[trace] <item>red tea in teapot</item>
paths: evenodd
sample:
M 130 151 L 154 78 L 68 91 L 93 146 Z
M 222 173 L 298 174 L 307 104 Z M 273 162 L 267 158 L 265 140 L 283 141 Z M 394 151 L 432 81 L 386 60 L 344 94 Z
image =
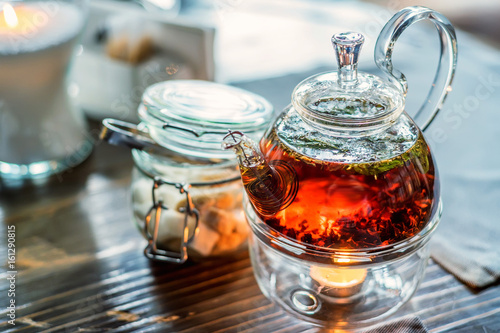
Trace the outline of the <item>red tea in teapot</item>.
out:
M 273 215 L 266 214 L 261 208 L 254 205 L 262 220 L 278 232 L 298 241 L 322 247 L 341 248 L 369 248 L 390 245 L 414 236 L 424 228 L 437 208 L 435 198 L 439 198 L 439 190 L 433 161 L 427 145 L 421 133 L 411 149 L 400 155 L 387 160 L 365 163 L 340 163 L 315 160 L 299 154 L 285 147 L 275 135 L 271 134 L 272 140 L 265 138 L 261 141 L 260 148 L 267 161 L 280 161 L 295 170 L 298 188 L 292 202 Z M 251 178 L 247 178 L 244 184 L 249 194 L 256 187 Z

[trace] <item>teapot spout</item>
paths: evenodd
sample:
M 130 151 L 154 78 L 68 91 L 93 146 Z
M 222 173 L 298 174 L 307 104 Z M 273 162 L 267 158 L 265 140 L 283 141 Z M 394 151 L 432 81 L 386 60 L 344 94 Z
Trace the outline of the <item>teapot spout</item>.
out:
M 298 180 L 295 171 L 287 162 L 279 160 L 270 162 L 266 160 L 255 142 L 242 133 L 235 131 L 230 131 L 223 139 L 222 146 L 225 149 L 233 149 L 237 156 L 244 187 L 250 201 L 258 213 L 264 216 L 272 216 L 281 210 L 285 209 L 295 198 L 298 188 Z

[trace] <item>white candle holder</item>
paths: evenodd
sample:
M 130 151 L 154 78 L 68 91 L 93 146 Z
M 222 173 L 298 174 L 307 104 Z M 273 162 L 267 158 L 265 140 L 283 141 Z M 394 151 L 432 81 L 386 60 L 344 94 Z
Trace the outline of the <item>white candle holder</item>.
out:
M 87 10 L 87 0 L 25 1 L 2 2 L 0 10 L 0 180 L 20 180 L 42 178 L 61 172 L 82 162 L 92 151 L 92 141 L 86 130 L 85 120 L 82 113 L 74 104 L 68 88 L 67 76 L 70 62 L 79 36 L 84 26 Z

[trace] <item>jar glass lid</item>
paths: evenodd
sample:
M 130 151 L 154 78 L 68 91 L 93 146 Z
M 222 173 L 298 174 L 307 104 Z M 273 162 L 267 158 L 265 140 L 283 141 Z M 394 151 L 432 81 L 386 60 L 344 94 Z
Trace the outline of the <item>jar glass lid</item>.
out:
M 232 153 L 221 149 L 222 138 L 229 129 L 244 132 L 258 141 L 262 135 L 273 115 L 273 106 L 266 100 L 260 96 L 238 88 L 206 81 L 192 80 L 173 80 L 152 85 L 144 92 L 141 105 L 138 111 L 140 119 L 147 125 L 154 140 L 159 144 L 169 149 L 182 154 L 193 156 L 211 158 L 233 158 Z

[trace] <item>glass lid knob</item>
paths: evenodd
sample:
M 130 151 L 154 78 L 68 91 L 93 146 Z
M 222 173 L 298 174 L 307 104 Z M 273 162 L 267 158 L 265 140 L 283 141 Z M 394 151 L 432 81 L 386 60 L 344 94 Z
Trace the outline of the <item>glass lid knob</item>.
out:
M 338 84 L 343 88 L 347 88 L 356 86 L 358 81 L 357 76 L 357 70 L 359 55 L 361 49 L 365 39 L 362 34 L 354 32 L 347 32 L 343 33 L 334 34 L 331 40 L 336 53 L 338 65 Z

